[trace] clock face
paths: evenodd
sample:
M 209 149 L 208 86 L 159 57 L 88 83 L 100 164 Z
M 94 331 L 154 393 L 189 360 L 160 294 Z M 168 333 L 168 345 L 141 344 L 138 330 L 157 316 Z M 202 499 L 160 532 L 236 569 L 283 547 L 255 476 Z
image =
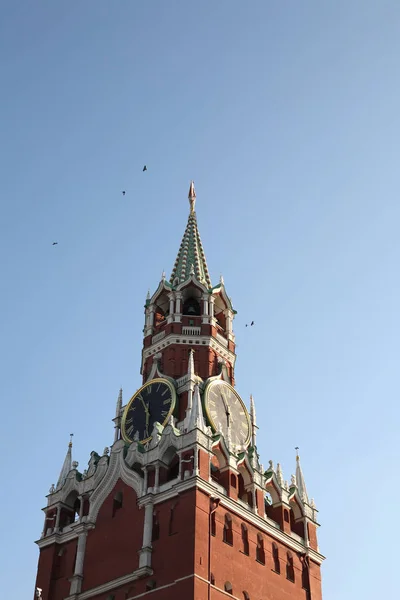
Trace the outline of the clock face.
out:
M 205 407 L 208 418 L 212 427 L 216 431 L 220 431 L 226 439 L 229 430 L 232 445 L 241 447 L 245 446 L 249 443 L 251 434 L 251 428 L 249 416 L 246 408 L 239 395 L 234 388 L 225 382 L 218 380 L 214 380 L 207 385 L 205 392 Z
M 167 379 L 157 378 L 148 382 L 135 393 L 127 405 L 122 418 L 121 429 L 123 439 L 127 442 L 132 442 L 134 439 L 138 441 L 147 441 L 151 439 L 151 435 L 155 422 L 158 422 L 165 426 L 174 410 L 176 402 L 176 394 L 174 386 Z

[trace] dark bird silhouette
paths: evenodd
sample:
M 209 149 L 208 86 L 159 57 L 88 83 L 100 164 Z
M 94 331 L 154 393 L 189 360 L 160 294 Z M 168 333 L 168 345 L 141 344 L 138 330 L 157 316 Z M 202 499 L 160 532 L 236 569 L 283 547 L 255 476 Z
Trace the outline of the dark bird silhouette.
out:
M 126 192 L 124 191 L 126 190 L 122 191 L 122 195 L 125 196 Z
M 250 324 L 251 327 L 252 326 L 254 325 L 254 322 L 253 320 Z M 248 327 L 250 325 L 247 324 L 244 326 Z
M 144 165 L 143 169 L 143 173 L 145 171 L 147 171 L 147 167 L 148 166 Z
M 55 246 L 53 245 L 58 245 L 58 242 L 53 242 L 52 245 Z

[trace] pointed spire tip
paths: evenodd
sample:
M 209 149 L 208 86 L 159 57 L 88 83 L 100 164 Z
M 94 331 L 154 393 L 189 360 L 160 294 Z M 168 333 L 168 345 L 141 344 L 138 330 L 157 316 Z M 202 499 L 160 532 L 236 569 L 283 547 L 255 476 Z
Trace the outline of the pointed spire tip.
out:
M 190 186 L 188 196 L 189 201 L 190 205 L 190 212 L 193 213 L 195 212 L 195 208 L 196 194 L 194 185 L 194 181 L 192 180 L 190 184 Z

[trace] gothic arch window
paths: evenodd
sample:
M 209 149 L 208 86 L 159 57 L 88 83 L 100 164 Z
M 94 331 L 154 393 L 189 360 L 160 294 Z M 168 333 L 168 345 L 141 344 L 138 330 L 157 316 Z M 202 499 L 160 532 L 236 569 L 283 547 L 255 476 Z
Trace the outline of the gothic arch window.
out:
M 243 523 L 241 526 L 242 544 L 243 548 L 243 553 L 248 556 L 249 554 L 249 549 L 248 532 L 247 528 Z
M 257 561 L 258 562 L 262 564 L 265 565 L 265 555 L 264 542 L 263 537 L 259 534 L 257 536 L 256 559 Z
M 250 600 L 250 598 L 249 594 L 245 591 L 243 591 L 243 600 Z
M 295 580 L 294 566 L 293 561 L 293 557 L 292 555 L 289 551 L 287 554 L 286 577 L 289 581 L 294 582 Z
M 117 511 L 121 509 L 123 505 L 123 493 L 120 491 L 115 494 L 113 501 L 112 517 L 114 518 L 114 517 L 117 512 Z
M 185 301 L 183 305 L 183 315 L 194 316 L 199 316 L 201 315 L 201 311 L 199 302 L 194 297 L 190 297 L 185 300 Z
M 226 592 L 232 595 L 233 594 L 233 590 L 232 585 L 228 580 L 226 583 L 225 581 L 224 588 L 225 592 Z
M 284 521 L 288 523 L 290 522 L 290 519 L 288 510 L 285 509 L 284 512 Z
M 274 543 L 272 543 L 272 554 L 274 566 L 274 569 L 273 569 L 276 573 L 280 574 L 280 570 L 279 551 L 278 546 Z
M 232 520 L 231 516 L 228 514 L 226 514 L 225 517 L 223 533 L 223 541 L 228 544 L 232 546 L 233 544 L 233 537 Z

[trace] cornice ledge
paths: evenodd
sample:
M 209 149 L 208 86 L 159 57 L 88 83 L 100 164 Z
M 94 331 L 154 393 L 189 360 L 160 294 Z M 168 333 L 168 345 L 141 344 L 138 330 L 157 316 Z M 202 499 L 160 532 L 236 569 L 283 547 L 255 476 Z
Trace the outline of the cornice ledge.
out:
M 105 593 L 115 588 L 129 583 L 143 577 L 149 576 L 153 574 L 153 570 L 149 567 L 145 566 L 147 567 L 142 567 L 127 575 L 118 578 L 99 586 L 78 594 L 74 594 L 65 598 L 65 600 L 86 600 L 92 597 L 100 594 Z
M 78 537 L 82 533 L 86 531 L 87 532 L 95 527 L 94 523 L 90 522 L 83 523 L 78 523 L 66 532 L 56 532 L 51 534 L 36 541 L 35 542 L 38 546 L 41 549 L 55 543 L 58 544 L 63 544 L 72 540 Z

